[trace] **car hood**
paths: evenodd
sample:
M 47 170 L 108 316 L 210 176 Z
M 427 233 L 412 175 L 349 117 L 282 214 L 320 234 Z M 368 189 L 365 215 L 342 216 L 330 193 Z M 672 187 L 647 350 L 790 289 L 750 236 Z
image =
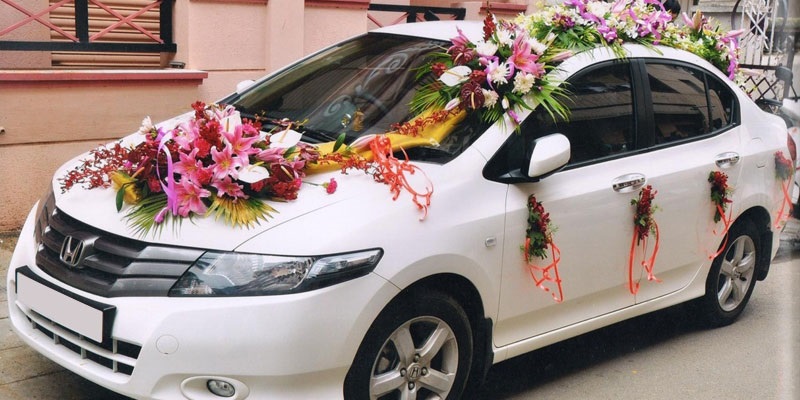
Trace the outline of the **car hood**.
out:
M 174 225 L 172 221 L 165 221 L 161 227 L 145 234 L 137 233 L 136 227 L 129 223 L 126 215 L 132 208 L 127 204 L 118 212 L 115 205 L 116 191 L 112 188 L 102 188 L 88 189 L 76 186 L 63 193 L 58 179 L 75 166 L 77 159 L 68 163 L 58 171 L 53 182 L 56 204 L 60 211 L 76 219 L 93 227 L 112 234 L 134 239 L 162 244 L 228 251 L 232 250 L 253 237 L 302 216 L 342 202 L 353 202 L 355 207 L 374 196 L 385 197 L 385 201 L 391 202 L 391 194 L 386 185 L 376 183 L 372 177 L 360 172 L 354 172 L 346 175 L 339 172 L 320 173 L 307 176 L 296 200 L 290 201 L 266 201 L 275 211 L 268 217 L 251 226 L 232 226 L 211 216 L 179 219 Z M 336 179 L 338 187 L 334 194 L 328 194 L 321 184 L 330 181 L 331 177 Z M 319 219 L 324 221 L 324 215 Z M 409 203 L 408 207 L 415 207 Z
M 341 213 L 342 207 L 355 213 L 363 211 L 366 205 L 376 203 L 379 209 L 392 202 L 393 196 L 388 186 L 376 182 L 373 177 L 360 171 L 354 171 L 344 174 L 339 171 L 313 173 L 304 178 L 296 200 L 288 201 L 266 201 L 275 211 L 265 218 L 249 226 L 232 226 L 211 216 L 167 220 L 158 228 L 142 234 L 131 224 L 126 216 L 132 208 L 126 204 L 119 213 L 116 208 L 116 191 L 112 188 L 87 189 L 77 184 L 67 191 L 61 189 L 61 179 L 90 157 L 87 152 L 63 164 L 54 175 L 52 186 L 58 208 L 67 215 L 102 231 L 128 238 L 154 243 L 226 251 L 231 251 L 258 235 L 305 215 L 319 211 L 338 203 L 347 202 L 352 203 L 336 207 Z M 137 145 L 144 138 L 139 134 L 132 134 L 118 141 L 124 147 Z M 191 117 L 193 113 L 187 113 L 161 124 L 173 126 Z M 337 190 L 329 195 L 322 184 L 328 182 L 333 178 L 337 181 Z M 319 217 L 315 216 L 315 228 L 321 228 L 329 219 L 321 212 Z M 426 169 L 440 170 L 441 166 L 427 163 Z M 411 211 L 416 211 L 416 207 L 410 202 L 405 205 Z

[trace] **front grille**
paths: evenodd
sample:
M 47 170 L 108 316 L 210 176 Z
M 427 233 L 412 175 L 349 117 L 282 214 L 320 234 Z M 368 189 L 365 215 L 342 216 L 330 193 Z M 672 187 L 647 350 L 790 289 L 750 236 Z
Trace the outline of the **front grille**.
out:
M 31 310 L 24 311 L 32 327 L 51 340 L 54 346 L 62 346 L 74 353 L 82 359 L 87 359 L 107 368 L 113 372 L 130 376 L 133 372 L 142 346 L 115 339 L 110 340 L 107 344 L 95 342 Z
M 203 254 L 202 250 L 187 248 L 154 245 L 105 232 L 83 223 L 67 215 L 55 207 L 55 198 L 51 194 L 39 210 L 36 229 L 36 238 L 39 245 L 36 258 L 37 266 L 51 276 L 75 288 L 104 297 L 139 296 L 166 296 L 179 277 Z M 63 261 L 61 254 L 65 241 L 68 237 L 83 244 L 85 256 L 77 260 L 77 265 L 71 265 Z

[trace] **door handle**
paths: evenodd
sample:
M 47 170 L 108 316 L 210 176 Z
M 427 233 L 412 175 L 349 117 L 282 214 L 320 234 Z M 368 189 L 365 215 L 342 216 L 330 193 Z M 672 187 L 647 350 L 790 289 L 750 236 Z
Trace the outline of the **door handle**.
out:
M 632 192 L 642 186 L 646 183 L 646 179 L 645 175 L 638 173 L 632 173 L 620 176 L 616 178 L 612 181 L 612 186 L 613 190 L 617 192 L 624 193 Z
M 732 152 L 727 152 L 719 154 L 715 157 L 715 162 L 718 167 L 723 168 L 728 168 L 736 164 L 740 161 L 740 157 L 738 153 Z

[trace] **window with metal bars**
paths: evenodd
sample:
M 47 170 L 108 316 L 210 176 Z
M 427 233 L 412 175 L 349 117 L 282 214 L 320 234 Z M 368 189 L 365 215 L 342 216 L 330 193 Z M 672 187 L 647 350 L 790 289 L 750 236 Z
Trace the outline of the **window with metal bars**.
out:
M 166 55 L 177 51 L 172 36 L 172 11 L 174 0 L 48 0 L 46 8 L 31 1 L 13 0 L 0 0 L 0 11 L 6 15 L 2 21 L 9 26 L 0 26 L 0 51 L 37 51 L 50 53 L 52 69 L 84 69 L 88 68 L 115 69 L 163 68 L 169 60 Z M 48 40 L 31 40 L 20 34 L 25 26 L 49 29 Z

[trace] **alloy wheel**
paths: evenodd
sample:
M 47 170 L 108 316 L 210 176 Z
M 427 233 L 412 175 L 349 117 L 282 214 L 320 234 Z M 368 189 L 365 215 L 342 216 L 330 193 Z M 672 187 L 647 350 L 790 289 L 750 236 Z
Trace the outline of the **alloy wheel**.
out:
M 729 312 L 737 308 L 745 299 L 754 276 L 756 261 L 756 253 L 754 241 L 748 236 L 744 235 L 738 237 L 728 248 L 723 259 L 719 272 L 717 290 L 717 299 L 722 310 Z
M 458 367 L 458 344 L 452 328 L 441 319 L 429 316 L 412 319 L 398 327 L 384 343 L 373 365 L 369 386 L 371 399 L 446 399 L 454 384 Z

